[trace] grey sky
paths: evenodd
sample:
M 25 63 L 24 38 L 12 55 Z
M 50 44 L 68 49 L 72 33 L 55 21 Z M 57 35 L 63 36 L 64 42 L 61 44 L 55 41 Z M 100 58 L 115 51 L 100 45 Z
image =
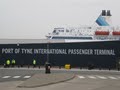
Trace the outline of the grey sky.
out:
M 110 10 L 113 16 L 112 17 L 113 25 L 118 26 L 116 25 L 120 25 L 120 10 L 119 12 L 120 6 L 120 0 L 0 0 L 0 39 L 3 38 L 21 38 L 21 39 L 25 38 L 29 39 L 33 38 L 37 39 L 41 38 L 45 38 L 45 34 L 46 35 L 50 32 L 52 32 L 54 27 L 73 26 L 88 25 L 92 25 L 103 9 Z

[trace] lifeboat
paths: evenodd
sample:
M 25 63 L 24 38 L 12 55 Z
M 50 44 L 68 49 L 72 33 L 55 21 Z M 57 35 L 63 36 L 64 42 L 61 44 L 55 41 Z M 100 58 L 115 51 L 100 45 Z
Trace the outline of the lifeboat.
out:
M 109 35 L 109 31 L 95 31 L 95 35 Z
M 112 34 L 115 35 L 120 35 L 120 31 L 113 31 Z

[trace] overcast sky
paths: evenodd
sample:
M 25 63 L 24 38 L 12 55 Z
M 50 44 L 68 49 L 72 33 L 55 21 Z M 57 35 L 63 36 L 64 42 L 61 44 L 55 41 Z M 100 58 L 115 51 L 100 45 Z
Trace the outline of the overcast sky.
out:
M 77 26 L 75 27 L 82 25 L 93 25 L 94 23 L 94 22 L 101 12 L 101 10 L 105 9 L 107 10 L 111 10 L 112 15 L 112 22 L 114 26 L 120 25 L 120 0 L 0 0 L 0 39 L 6 38 L 13 39 L 39 39 L 44 38 L 46 37 L 44 36 L 53 31 L 54 27 L 64 27 L 68 26 L 72 27 Z

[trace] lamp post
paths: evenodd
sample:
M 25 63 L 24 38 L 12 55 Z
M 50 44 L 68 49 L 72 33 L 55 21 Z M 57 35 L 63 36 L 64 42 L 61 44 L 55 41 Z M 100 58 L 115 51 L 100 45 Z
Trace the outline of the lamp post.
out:
M 49 63 L 49 53 L 47 51 L 47 63 Z M 49 50 L 49 41 L 47 44 L 47 50 Z
M 50 70 L 51 66 L 49 62 L 49 52 L 47 52 L 47 60 L 45 64 L 45 72 L 46 74 L 50 74 L 52 72 Z M 47 44 L 47 50 L 49 50 L 49 41 Z

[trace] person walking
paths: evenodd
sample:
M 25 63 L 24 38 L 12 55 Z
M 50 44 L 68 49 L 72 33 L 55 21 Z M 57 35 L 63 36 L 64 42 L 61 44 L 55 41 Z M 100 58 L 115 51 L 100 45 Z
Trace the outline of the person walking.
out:
M 10 61 L 9 58 L 6 62 L 6 67 L 10 67 Z
M 33 67 L 36 67 L 36 61 L 37 60 L 33 59 Z
M 12 67 L 14 67 L 16 63 L 17 62 L 13 59 L 11 63 L 12 65 Z

